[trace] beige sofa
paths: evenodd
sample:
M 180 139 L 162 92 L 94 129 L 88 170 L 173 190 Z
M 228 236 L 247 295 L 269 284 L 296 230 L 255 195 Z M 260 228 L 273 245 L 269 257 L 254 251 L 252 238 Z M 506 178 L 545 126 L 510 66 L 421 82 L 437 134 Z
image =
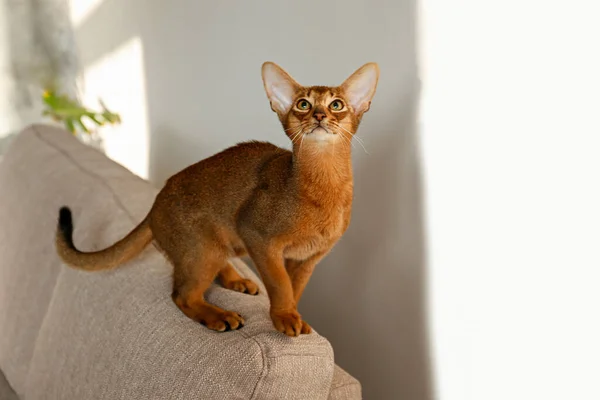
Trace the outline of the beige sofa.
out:
M 328 341 L 316 333 L 292 339 L 274 331 L 268 314 L 268 300 L 263 285 L 260 296 L 248 296 L 213 285 L 208 295 L 210 301 L 243 314 L 247 325 L 239 331 L 219 333 L 208 330 L 185 317 L 170 300 L 171 267 L 153 247 L 132 262 L 115 271 L 88 273 L 64 267 L 55 254 L 53 239 L 59 206 L 69 205 L 74 212 L 76 245 L 83 249 L 94 250 L 107 246 L 127 233 L 149 210 L 157 190 L 95 150 L 82 144 L 62 129 L 35 124 L 17 136 L 0 162 L 0 370 L 0 399 L 43 400 L 142 399 L 361 399 L 361 390 L 359 382 L 335 365 L 332 347 Z M 236 267 L 243 276 L 260 281 L 242 261 L 236 261 Z

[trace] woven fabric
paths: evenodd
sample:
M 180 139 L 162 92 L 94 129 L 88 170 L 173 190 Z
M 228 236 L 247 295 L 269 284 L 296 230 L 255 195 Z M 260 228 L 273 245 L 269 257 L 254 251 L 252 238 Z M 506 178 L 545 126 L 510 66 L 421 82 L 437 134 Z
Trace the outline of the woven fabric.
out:
M 0 400 L 18 400 L 18 398 L 16 394 L 9 384 L 1 370 L 0 371 Z
M 360 383 L 335 366 L 330 343 L 316 333 L 291 339 L 275 331 L 268 315 L 269 304 L 264 287 L 252 271 L 240 260 L 235 260 L 236 269 L 243 275 L 259 283 L 262 290 L 259 296 L 244 295 L 213 285 L 206 296 L 213 304 L 239 312 L 246 319 L 246 326 L 239 331 L 220 333 L 211 331 L 185 317 L 170 300 L 172 268 L 153 247 L 120 269 L 92 274 L 64 267 L 55 254 L 53 240 L 58 208 L 67 204 L 73 210 L 76 246 L 86 250 L 95 250 L 108 246 L 127 233 L 147 214 L 157 192 L 149 184 L 59 129 L 35 124 L 19 135 L 0 164 L 0 273 L 0 367 L 19 397 L 29 400 L 44 399 L 326 399 L 360 399 Z
M 362 389 L 360 383 L 339 366 L 335 365 L 334 374 L 330 392 L 328 400 L 362 399 Z

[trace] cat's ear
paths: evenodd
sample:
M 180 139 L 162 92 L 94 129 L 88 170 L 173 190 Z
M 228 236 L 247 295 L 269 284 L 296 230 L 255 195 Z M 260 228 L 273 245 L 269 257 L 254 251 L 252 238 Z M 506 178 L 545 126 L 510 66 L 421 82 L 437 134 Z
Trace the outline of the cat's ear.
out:
M 271 104 L 271 108 L 280 115 L 287 113 L 290 109 L 296 92 L 300 86 L 287 72 L 273 62 L 265 62 L 262 66 L 262 77 L 265 89 L 266 92 Z
M 346 100 L 350 103 L 356 114 L 360 115 L 369 110 L 371 101 L 375 93 L 379 75 L 379 66 L 375 63 L 367 63 L 360 68 L 349 77 L 341 86 L 345 93 Z

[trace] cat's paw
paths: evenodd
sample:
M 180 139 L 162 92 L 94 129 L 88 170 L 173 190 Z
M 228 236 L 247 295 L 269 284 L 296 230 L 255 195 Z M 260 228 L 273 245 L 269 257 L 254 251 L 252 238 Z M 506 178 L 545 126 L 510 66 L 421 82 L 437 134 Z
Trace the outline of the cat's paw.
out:
M 259 292 L 259 288 L 257 284 L 252 281 L 248 279 L 239 279 L 241 280 L 236 280 L 223 283 L 223 286 L 228 289 L 243 293 L 246 293 L 252 295 L 257 295 Z
M 275 311 L 271 310 L 271 318 L 275 328 L 278 331 L 292 337 L 298 336 L 302 331 L 303 326 L 303 322 L 300 315 L 296 310 L 292 310 L 282 311 L 281 310 Z
M 308 334 L 312 333 L 312 329 L 311 327 L 306 321 L 302 320 L 302 323 L 301 334 Z
M 193 319 L 196 320 L 208 328 L 219 332 L 223 332 L 240 329 L 244 326 L 244 320 L 238 313 L 217 308 L 219 307 L 210 306 L 206 307 L 202 307 L 196 311 Z

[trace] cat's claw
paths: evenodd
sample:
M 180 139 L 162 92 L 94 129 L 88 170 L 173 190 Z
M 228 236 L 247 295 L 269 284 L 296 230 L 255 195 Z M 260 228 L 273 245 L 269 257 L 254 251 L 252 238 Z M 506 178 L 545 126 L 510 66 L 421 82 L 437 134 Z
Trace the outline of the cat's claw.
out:
M 196 312 L 193 318 L 209 329 L 220 332 L 224 332 L 241 329 L 245 325 L 245 321 L 238 313 L 219 309 L 215 307 L 203 307 Z
M 311 327 L 306 321 L 302 320 L 302 323 L 301 334 L 308 334 L 312 333 L 312 329 Z
M 289 311 L 271 311 L 271 317 L 275 328 L 280 332 L 292 337 L 298 336 L 302 333 L 303 322 L 299 313 L 293 309 Z

